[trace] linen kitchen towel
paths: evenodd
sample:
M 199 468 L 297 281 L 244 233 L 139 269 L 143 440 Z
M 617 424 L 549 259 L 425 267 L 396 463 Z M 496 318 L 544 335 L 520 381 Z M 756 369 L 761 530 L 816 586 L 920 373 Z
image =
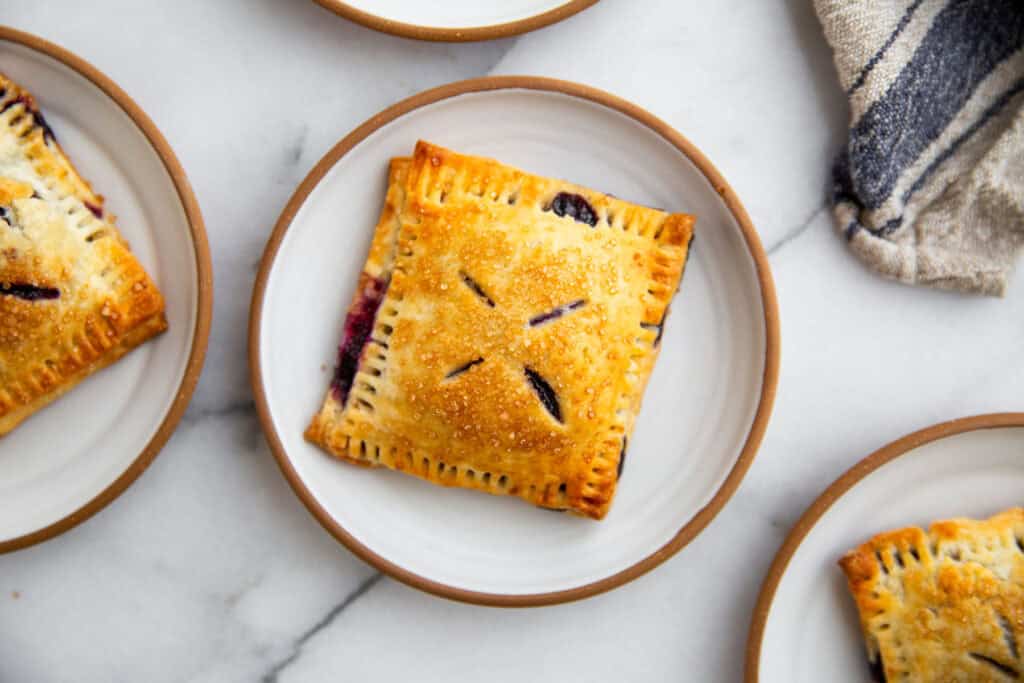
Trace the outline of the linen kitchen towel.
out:
M 854 252 L 874 270 L 904 282 L 1002 296 L 1024 236 L 1024 0 L 815 0 L 816 9 L 833 52 L 840 80 L 850 102 L 851 118 L 848 143 L 834 164 L 832 197 L 834 221 Z

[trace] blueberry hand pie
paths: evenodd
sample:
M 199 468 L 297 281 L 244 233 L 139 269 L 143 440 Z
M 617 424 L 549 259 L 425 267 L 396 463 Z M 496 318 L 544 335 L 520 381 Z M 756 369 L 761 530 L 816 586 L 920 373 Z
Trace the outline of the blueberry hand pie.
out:
M 104 210 L 103 201 L 77 173 L 64 154 L 30 94 L 0 74 L 0 436 L 9 432 L 20 422 L 73 387 L 78 382 L 166 328 L 163 297 L 128 248 Z
M 1024 508 L 1007 510 L 985 521 L 958 519 L 933 523 L 927 532 L 915 527 L 879 534 L 839 561 L 857 604 L 873 673 L 878 681 L 911 681 L 922 683 L 945 681 L 1000 682 L 1019 679 L 1024 672 L 1020 649 L 1024 646 Z
M 641 398 L 658 352 L 665 315 L 685 267 L 694 217 L 646 208 L 557 180 L 535 176 L 488 159 L 466 156 L 420 141 L 412 158 L 392 161 L 386 201 L 345 325 L 337 369 L 322 407 L 305 433 L 309 440 L 346 461 L 407 472 L 434 483 L 520 497 L 539 506 L 601 519 L 610 506 Z

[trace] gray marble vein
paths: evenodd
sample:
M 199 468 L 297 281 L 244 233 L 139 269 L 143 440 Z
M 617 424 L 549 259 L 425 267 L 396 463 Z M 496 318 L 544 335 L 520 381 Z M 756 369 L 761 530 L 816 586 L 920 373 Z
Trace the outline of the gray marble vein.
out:
M 295 640 L 288 655 L 273 665 L 260 679 L 262 683 L 278 683 L 280 674 L 302 655 L 303 648 L 308 641 L 333 623 L 344 611 L 367 593 L 385 577 L 378 571 L 363 581 L 339 603 L 333 607 L 317 622 Z
M 255 406 L 252 399 L 245 399 L 208 407 L 199 406 L 191 408 L 186 412 L 182 419 L 182 424 L 194 424 L 209 419 L 235 417 L 254 414 Z
M 799 224 L 769 246 L 766 251 L 769 256 L 775 255 L 777 253 L 802 235 L 806 233 L 819 217 L 826 213 L 828 207 L 823 205 L 817 208 L 805 219 Z

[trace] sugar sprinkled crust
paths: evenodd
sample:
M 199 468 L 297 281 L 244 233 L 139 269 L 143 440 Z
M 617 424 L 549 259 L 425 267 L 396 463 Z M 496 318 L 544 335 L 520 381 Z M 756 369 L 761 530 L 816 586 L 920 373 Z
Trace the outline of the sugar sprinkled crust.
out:
M 103 199 L 80 177 L 62 151 L 31 95 L 0 73 L 0 435 L 6 434 L 30 415 L 58 397 L 93 372 L 112 363 L 133 348 L 167 328 L 163 297 L 104 212 Z
M 913 527 L 879 534 L 839 560 L 856 602 L 873 671 L 879 680 L 923 682 L 956 681 L 1001 682 L 1020 678 L 1024 671 L 1020 650 L 1024 645 L 1024 510 L 1015 507 L 983 521 L 956 519 L 933 523 L 928 531 Z
M 519 496 L 535 504 L 600 519 L 607 513 L 615 490 L 621 462 L 659 346 L 664 316 L 684 270 L 694 217 L 646 208 L 560 181 L 532 175 L 488 159 L 461 155 L 421 141 L 411 159 L 392 162 L 385 205 L 346 325 L 343 359 L 358 355 L 358 368 L 348 385 L 336 381 L 306 433 L 308 439 L 346 461 L 404 471 L 439 484 Z M 347 353 L 348 340 L 366 330 L 366 346 Z M 373 326 L 358 322 L 370 312 Z

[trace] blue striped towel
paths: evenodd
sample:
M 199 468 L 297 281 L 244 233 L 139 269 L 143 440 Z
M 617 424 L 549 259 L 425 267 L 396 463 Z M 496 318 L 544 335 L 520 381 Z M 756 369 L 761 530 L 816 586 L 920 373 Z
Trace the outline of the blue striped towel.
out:
M 834 53 L 836 66 L 852 110 L 848 142 L 833 168 L 832 212 L 838 228 L 859 258 L 881 274 L 904 282 L 1002 296 L 1024 237 L 1024 3 L 1020 0 L 815 0 L 816 9 Z

